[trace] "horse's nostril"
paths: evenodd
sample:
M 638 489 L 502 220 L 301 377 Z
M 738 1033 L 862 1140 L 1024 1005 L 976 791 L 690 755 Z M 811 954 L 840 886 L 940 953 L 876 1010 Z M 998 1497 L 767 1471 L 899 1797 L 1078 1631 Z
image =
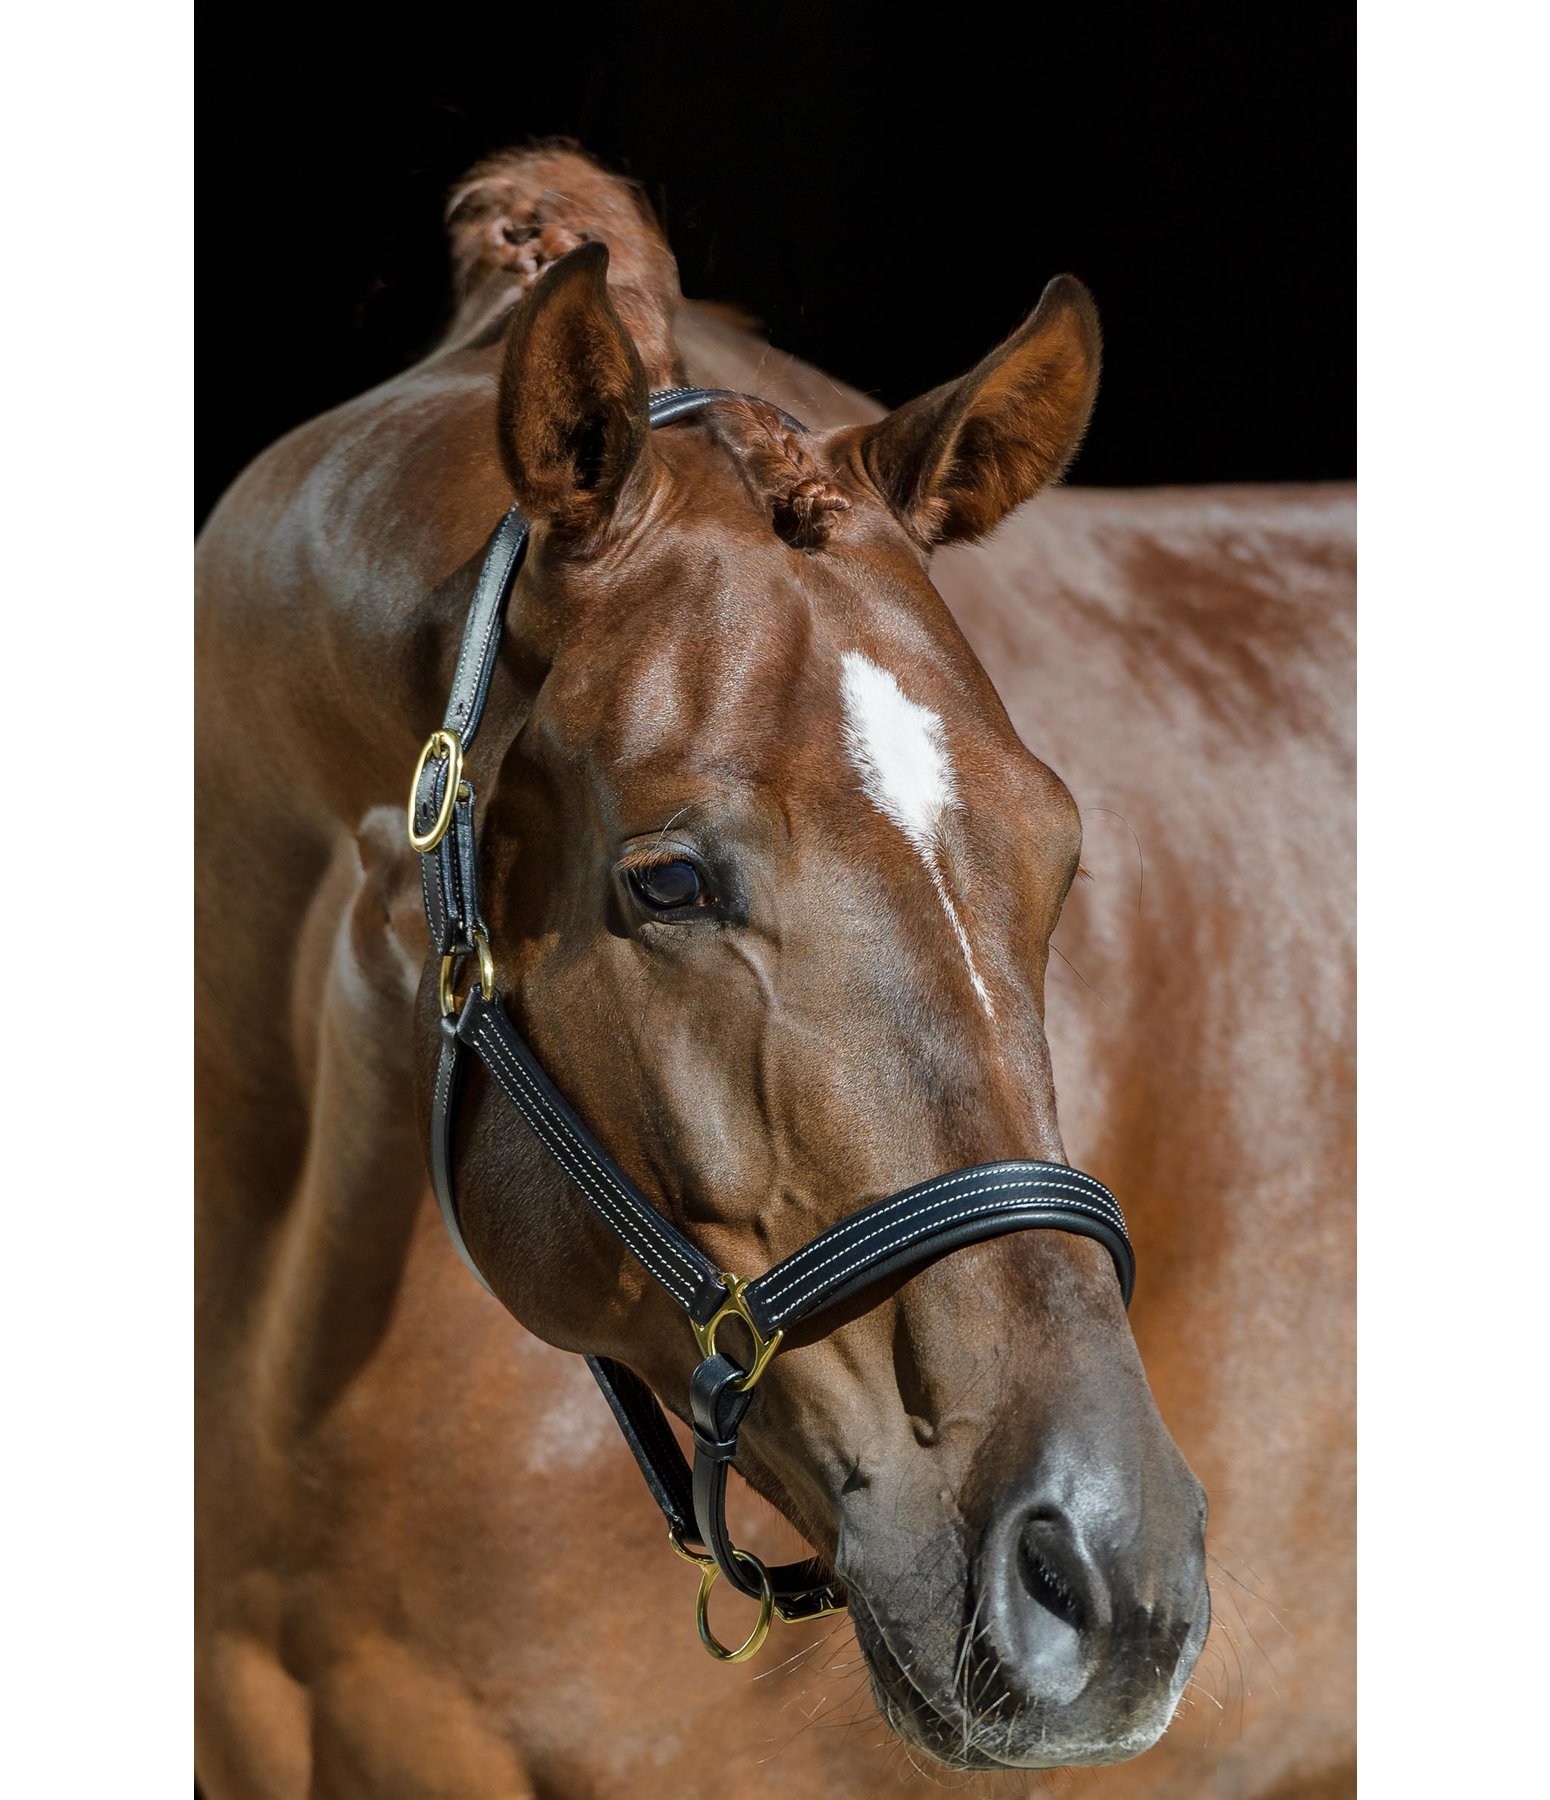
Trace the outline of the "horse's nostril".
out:
M 1017 1549 L 1017 1569 L 1023 1588 L 1032 1600 L 1055 1618 L 1075 1630 L 1081 1630 L 1086 1621 L 1083 1606 L 1067 1574 L 1060 1568 L 1049 1543 L 1051 1519 L 1034 1514 L 1024 1527 Z
M 1009 1509 L 988 1535 L 981 1553 L 977 1622 L 996 1661 L 998 1679 L 1049 1707 L 1071 1706 L 1089 1682 L 1101 1645 L 1108 1612 L 1079 1536 L 1063 1508 L 1040 1501 L 1037 1505 Z

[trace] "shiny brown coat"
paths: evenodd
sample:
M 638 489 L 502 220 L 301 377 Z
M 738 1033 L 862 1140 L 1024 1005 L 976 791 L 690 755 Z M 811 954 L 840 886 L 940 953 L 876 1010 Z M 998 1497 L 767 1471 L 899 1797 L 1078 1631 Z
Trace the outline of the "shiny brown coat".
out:
M 268 1796 L 869 1794 L 919 1785 L 912 1752 L 878 1718 L 848 1625 L 794 1632 L 747 1670 L 713 1668 L 691 1630 L 692 1576 L 665 1551 L 659 1520 L 579 1359 L 525 1331 L 456 1264 L 428 1194 L 415 1092 L 424 1083 L 423 927 L 399 809 L 418 744 L 441 710 L 472 568 L 512 492 L 495 421 L 500 318 L 542 265 L 576 241 L 546 223 L 508 251 L 499 203 L 475 182 L 460 212 L 463 307 L 447 348 L 398 380 L 298 430 L 256 462 L 224 500 L 200 543 L 198 815 L 198 1773 L 208 1800 Z M 939 550 L 930 574 L 1026 745 L 1062 778 L 1081 811 L 1083 865 L 1054 937 L 1045 1020 L 1065 1150 L 1121 1194 L 1138 1247 L 1141 1277 L 1130 1321 L 1161 1413 L 1210 1496 L 1214 1626 L 1178 1718 L 1156 1749 L 1085 1778 L 1105 1794 L 1283 1796 L 1353 1792 L 1351 495 L 1308 489 L 1048 493 L 982 544 Z M 676 349 L 693 380 L 761 394 L 821 430 L 876 419 L 877 409 L 708 308 L 676 315 Z M 648 238 L 588 188 L 581 202 L 613 251 L 614 300 L 656 378 L 674 369 L 650 296 L 666 277 Z M 745 1492 L 733 1523 L 756 1549 L 792 1551 L 793 1529 Z M 997 1328 L 944 1276 L 932 1320 L 962 1339 Z M 583 1331 L 560 1296 L 535 1322 L 560 1343 Z M 824 533 L 798 495 L 787 543 Z M 993 1794 L 1020 1776 L 950 1777 Z M 611 1041 L 598 1020 L 578 1029 L 601 1057 Z

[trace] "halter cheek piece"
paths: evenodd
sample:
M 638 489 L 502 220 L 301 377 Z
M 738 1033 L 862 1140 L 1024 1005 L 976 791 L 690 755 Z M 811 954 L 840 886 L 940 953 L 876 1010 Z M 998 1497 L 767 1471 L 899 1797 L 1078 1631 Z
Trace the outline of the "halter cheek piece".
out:
M 757 1384 L 790 1328 L 823 1315 L 862 1290 L 960 1247 L 1018 1229 L 1054 1228 L 1095 1239 L 1110 1252 L 1127 1306 L 1134 1280 L 1134 1258 L 1119 1205 L 1100 1182 L 1065 1165 L 1026 1160 L 991 1163 L 932 1178 L 850 1215 L 752 1281 L 720 1271 L 641 1194 L 551 1082 L 497 996 L 494 963 L 479 903 L 473 791 L 463 764 L 478 732 L 500 643 L 506 603 L 527 546 L 528 524 L 514 508 L 501 522 L 489 547 L 470 608 L 445 718 L 420 755 L 409 802 L 409 836 L 420 857 L 427 922 L 441 960 L 441 1043 L 433 1093 L 431 1163 L 436 1198 L 453 1244 L 470 1271 L 488 1288 L 463 1239 L 453 1187 L 452 1127 L 466 1056 L 475 1054 L 538 1139 L 597 1214 L 686 1314 L 701 1356 L 689 1386 L 694 1456 L 691 1470 L 651 1389 L 625 1365 L 596 1356 L 586 1359 L 665 1518 L 674 1550 L 702 1571 L 696 1615 L 701 1640 L 718 1660 L 741 1661 L 760 1649 L 774 1613 L 789 1621 L 815 1618 L 845 1605 L 843 1589 L 817 1559 L 771 1568 L 730 1542 L 724 1512 L 727 1477 Z M 741 1646 L 728 1650 L 710 1633 L 705 1608 L 717 1574 L 760 1605 L 755 1629 Z M 729 396 L 724 390 L 675 389 L 653 395 L 649 423 L 658 428 Z M 731 1318 L 747 1329 L 754 1353 L 746 1367 L 717 1348 L 720 1329 Z M 477 958 L 477 980 L 460 1006 L 453 993 L 458 964 L 471 955 Z

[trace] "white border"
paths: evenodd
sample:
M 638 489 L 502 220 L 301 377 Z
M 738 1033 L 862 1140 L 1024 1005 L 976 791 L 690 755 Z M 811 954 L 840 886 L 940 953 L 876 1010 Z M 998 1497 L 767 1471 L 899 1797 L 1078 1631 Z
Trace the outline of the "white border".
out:
M 11 961 L 5 1250 L 0 1269 L 5 1414 L 7 1789 L 16 1792 L 186 1793 L 189 1773 L 189 854 L 190 9 L 182 5 L 10 9 L 0 30 L 0 181 L 4 182 L 5 681 L 12 777 L 2 906 Z M 1363 1770 L 1375 1795 L 1527 1790 L 1536 1779 L 1541 1621 L 1545 1057 L 1547 458 L 1544 13 L 1529 4 L 1367 3 L 1362 10 L 1362 1274 Z
M 0 900 L 10 973 L 0 1323 L 3 1406 L 5 1789 L 13 1794 L 167 1795 L 191 1790 L 190 909 L 191 13 L 186 5 L 8 7 L 0 24 L 0 155 L 4 372 L 1 388 L 6 733 L 14 769 Z
M 1372 1795 L 1515 1794 L 1541 1790 L 1545 1394 L 1542 1383 L 1546 1116 L 1546 646 L 1550 400 L 1547 385 L 1545 11 L 1527 4 L 1367 4 L 1361 12 L 1360 244 L 1361 612 L 1361 1765 Z

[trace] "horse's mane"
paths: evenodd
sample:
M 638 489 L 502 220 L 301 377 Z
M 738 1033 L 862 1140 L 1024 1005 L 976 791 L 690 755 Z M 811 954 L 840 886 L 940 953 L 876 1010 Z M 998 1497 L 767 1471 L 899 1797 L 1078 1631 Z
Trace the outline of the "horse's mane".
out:
M 493 341 L 503 330 L 512 310 L 551 264 L 587 241 L 601 240 L 609 247 L 609 295 L 636 344 L 653 386 L 680 385 L 686 378 L 672 330 L 681 296 L 676 261 L 640 187 L 601 167 L 569 141 L 560 140 L 494 154 L 471 169 L 449 194 L 447 213 L 456 313 L 444 347 L 463 348 Z M 800 436 L 790 430 L 778 410 L 759 401 L 721 410 L 712 427 L 739 459 L 751 490 L 767 504 L 776 534 L 798 549 L 820 549 L 850 503 L 812 462 Z
M 496 335 L 512 309 L 549 265 L 587 241 L 603 241 L 610 251 L 610 296 L 637 346 L 654 385 L 673 385 L 684 378 L 673 335 L 673 318 L 681 298 L 676 262 L 639 186 L 603 168 L 570 142 L 558 140 L 494 154 L 475 166 L 451 191 L 446 209 L 456 311 L 446 344 L 461 347 Z

